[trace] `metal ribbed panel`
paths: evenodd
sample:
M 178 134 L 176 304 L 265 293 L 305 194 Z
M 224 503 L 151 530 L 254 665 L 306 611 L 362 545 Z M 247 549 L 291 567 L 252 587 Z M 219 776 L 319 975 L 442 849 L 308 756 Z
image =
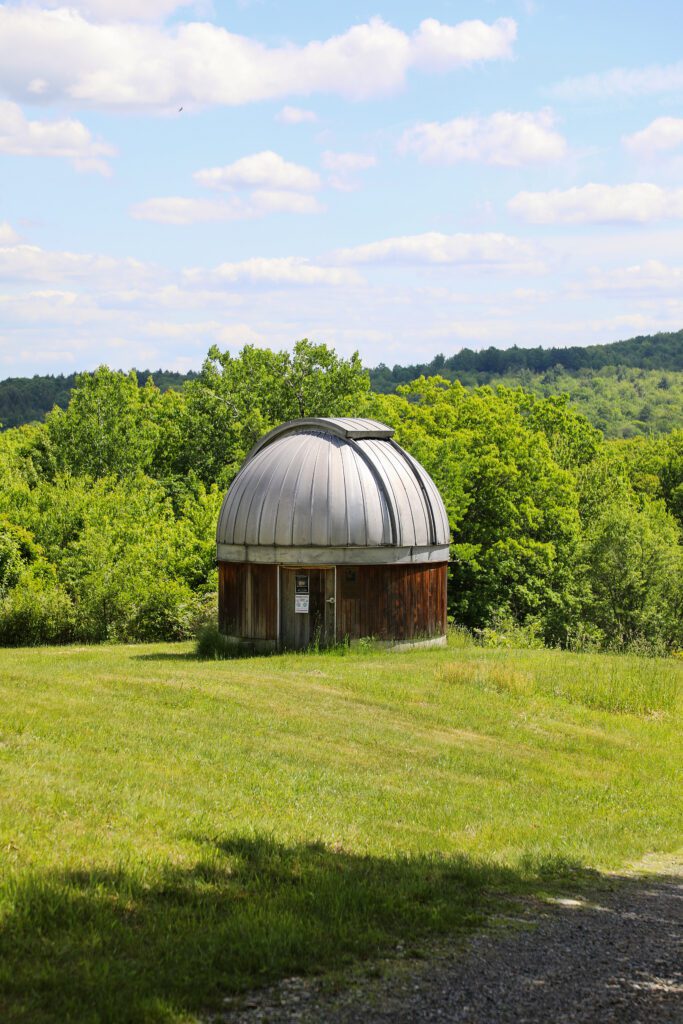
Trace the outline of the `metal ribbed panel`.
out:
M 447 545 L 450 537 L 446 512 L 436 486 L 424 469 L 391 439 L 391 429 L 368 419 L 314 420 L 285 424 L 256 446 L 234 481 L 224 501 L 218 521 L 217 542 L 225 546 L 320 548 L 370 547 L 425 548 Z

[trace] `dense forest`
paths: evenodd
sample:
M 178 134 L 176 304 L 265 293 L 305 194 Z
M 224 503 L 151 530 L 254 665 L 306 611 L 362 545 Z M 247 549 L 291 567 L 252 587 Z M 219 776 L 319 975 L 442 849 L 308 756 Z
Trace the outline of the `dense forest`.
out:
M 465 383 L 489 383 L 495 377 L 527 371 L 535 375 L 559 369 L 575 373 L 581 370 L 597 371 L 607 366 L 629 367 L 650 370 L 666 370 L 683 371 L 683 330 L 677 332 L 643 336 L 611 343 L 586 346 L 524 348 L 516 346 L 506 349 L 489 348 L 477 351 L 466 348 L 448 358 L 438 354 L 430 363 L 403 367 L 397 365 L 390 369 L 383 365 L 371 371 L 374 390 L 385 390 L 379 384 L 386 381 L 386 386 L 409 382 L 419 376 L 436 374 Z
M 0 382 L 0 425 L 6 429 L 41 420 L 55 405 L 66 410 L 72 390 L 76 384 L 78 373 L 68 375 L 51 375 L 16 378 L 6 378 Z M 178 389 L 188 380 L 194 379 L 198 374 L 194 371 L 184 374 L 160 369 L 156 371 L 133 371 L 141 387 L 150 377 L 162 392 L 171 388 Z
M 451 619 L 486 637 L 501 635 L 577 649 L 627 649 L 660 654 L 683 647 L 683 432 L 609 441 L 562 396 L 537 394 L 519 387 L 467 387 L 439 376 L 419 377 L 393 394 L 376 394 L 357 355 L 345 360 L 325 346 L 301 341 L 288 353 L 246 346 L 237 357 L 211 348 L 200 373 L 177 389 L 162 390 L 150 379 L 141 387 L 137 376 L 102 368 L 76 378 L 66 410 L 55 406 L 43 422 L 9 429 L 0 434 L 0 644 L 153 640 L 189 637 L 215 610 L 216 581 L 214 529 L 222 497 L 255 439 L 281 421 L 304 416 L 365 415 L 395 426 L 397 440 L 427 467 L 445 497 L 452 533 L 449 609 Z
M 476 352 L 465 348 L 449 359 L 439 354 L 429 363 L 389 367 L 381 365 L 368 371 L 373 392 L 395 394 L 397 387 L 421 376 L 438 376 L 472 387 L 488 384 L 523 388 L 541 396 L 568 394 L 573 405 L 610 439 L 666 432 L 683 426 L 683 335 L 682 331 L 587 347 L 526 349 L 515 346 L 506 350 L 491 348 Z M 0 382 L 0 426 L 9 428 L 40 420 L 56 405 L 65 410 L 78 375 L 36 376 L 30 378 L 9 378 Z M 141 387 L 150 376 L 160 391 L 181 389 L 185 382 L 197 378 L 197 372 L 183 374 L 161 370 L 136 372 Z

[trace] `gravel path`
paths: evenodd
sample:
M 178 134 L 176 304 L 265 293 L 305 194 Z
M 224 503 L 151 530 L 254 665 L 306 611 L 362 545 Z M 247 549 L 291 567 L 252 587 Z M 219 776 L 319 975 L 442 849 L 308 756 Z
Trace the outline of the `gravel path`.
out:
M 332 992 L 324 979 L 293 978 L 236 1002 L 228 1001 L 224 1012 L 208 1019 L 223 1024 L 313 1024 L 437 1024 L 623 1024 L 683 1024 L 683 863 L 669 863 L 665 874 L 615 879 L 615 885 L 594 895 L 527 905 L 516 926 L 475 936 L 464 948 L 435 948 L 424 961 L 399 959 L 383 960 L 372 969 L 378 978 L 357 970 L 345 986 Z

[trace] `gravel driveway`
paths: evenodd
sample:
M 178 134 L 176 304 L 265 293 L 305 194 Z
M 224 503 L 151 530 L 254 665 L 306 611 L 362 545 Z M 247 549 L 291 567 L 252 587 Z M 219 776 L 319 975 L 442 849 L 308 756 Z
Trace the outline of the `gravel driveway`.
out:
M 373 970 L 379 977 L 355 971 L 346 986 L 332 991 L 323 979 L 291 979 L 226 1006 L 225 1011 L 208 1019 L 223 1024 L 273 1024 L 323 1022 L 334 1024 L 428 1024 L 445 1021 L 478 1024 L 683 1024 L 683 864 L 678 861 L 659 866 L 657 875 L 616 878 L 608 890 L 600 889 L 595 896 L 529 904 L 516 926 L 475 936 L 463 949 L 440 947 L 420 961 L 396 959 L 381 961 Z

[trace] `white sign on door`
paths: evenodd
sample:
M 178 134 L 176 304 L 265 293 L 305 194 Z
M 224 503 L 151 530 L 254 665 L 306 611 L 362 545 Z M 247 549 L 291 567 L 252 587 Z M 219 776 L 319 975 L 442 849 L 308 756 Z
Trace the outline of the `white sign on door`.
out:
M 309 594 L 295 594 L 295 613 L 309 613 Z

